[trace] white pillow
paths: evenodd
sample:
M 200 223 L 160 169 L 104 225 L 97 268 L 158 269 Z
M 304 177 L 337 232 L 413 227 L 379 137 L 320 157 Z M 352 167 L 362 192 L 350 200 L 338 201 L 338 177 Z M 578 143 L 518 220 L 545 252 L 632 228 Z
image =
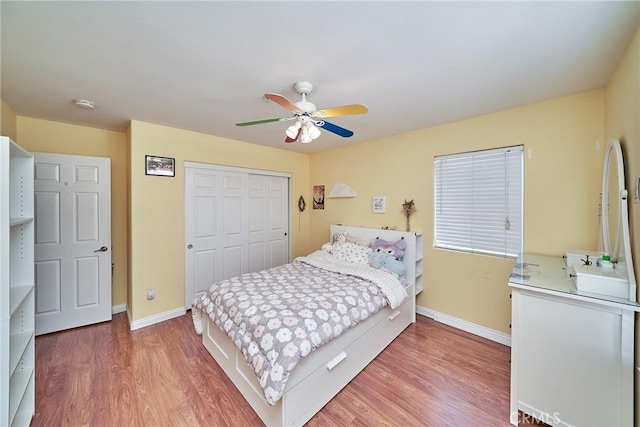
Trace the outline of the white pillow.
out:
M 363 264 L 368 264 L 368 257 L 372 250 L 371 248 L 362 246 L 348 242 L 337 242 L 333 244 L 332 253 L 335 257 L 344 261 Z
M 373 239 L 369 239 L 360 237 L 356 237 L 347 235 L 346 237 L 346 241 L 352 243 L 359 245 L 359 246 L 370 247 L 372 246 Z

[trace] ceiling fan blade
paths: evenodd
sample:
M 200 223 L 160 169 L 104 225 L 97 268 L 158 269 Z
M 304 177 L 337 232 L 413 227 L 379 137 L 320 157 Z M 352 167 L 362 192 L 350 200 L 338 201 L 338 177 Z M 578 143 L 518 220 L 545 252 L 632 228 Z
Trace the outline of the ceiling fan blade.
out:
M 276 103 L 280 105 L 286 109 L 293 112 L 300 112 L 300 109 L 294 104 L 285 97 L 281 95 L 273 93 L 268 93 L 263 96 L 267 99 Z
M 311 116 L 314 117 L 331 117 L 351 115 L 364 114 L 368 112 L 368 108 L 362 104 L 353 104 L 337 107 L 327 108 L 315 111 Z
M 290 143 L 297 142 L 298 138 L 299 140 L 300 135 L 302 132 L 302 128 L 301 128 L 297 130 L 299 131 L 298 132 L 295 139 L 293 139 L 287 136 L 285 140 L 286 143 Z
M 274 122 L 279 121 L 282 119 L 280 118 L 273 118 L 271 119 L 266 119 L 246 122 L 236 123 L 236 126 L 247 126 L 259 124 Z
M 320 121 L 316 122 L 316 125 L 325 129 L 340 136 L 345 137 L 349 137 L 353 136 L 354 132 L 331 123 L 323 120 L 324 121 Z
M 296 116 L 292 116 L 290 117 L 274 118 L 270 119 L 266 119 L 254 121 L 236 123 L 236 126 L 247 126 L 266 123 L 274 122 L 279 121 L 287 121 L 292 120 L 296 118 Z

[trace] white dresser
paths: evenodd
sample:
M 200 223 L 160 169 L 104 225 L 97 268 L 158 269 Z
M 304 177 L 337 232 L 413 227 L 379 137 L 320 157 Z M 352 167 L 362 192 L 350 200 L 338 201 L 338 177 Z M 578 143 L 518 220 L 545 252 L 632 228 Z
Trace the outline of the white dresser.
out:
M 511 404 L 510 405 L 511 423 L 515 425 L 535 417 L 551 425 L 582 426 L 632 426 L 634 418 L 634 316 L 640 309 L 640 305 L 624 299 L 577 291 L 572 281 L 565 273 L 563 258 L 537 255 L 525 255 L 521 275 L 513 274 L 509 282 L 512 292 Z

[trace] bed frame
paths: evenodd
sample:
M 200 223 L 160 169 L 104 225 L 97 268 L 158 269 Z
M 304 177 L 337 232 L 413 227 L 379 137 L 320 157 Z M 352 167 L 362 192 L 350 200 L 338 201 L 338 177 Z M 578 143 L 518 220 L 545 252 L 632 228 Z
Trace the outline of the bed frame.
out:
M 415 322 L 415 272 L 416 244 L 415 233 L 335 225 L 331 225 L 330 236 L 347 231 L 349 236 L 375 239 L 377 237 L 390 241 L 394 241 L 404 236 L 407 241 L 407 247 L 403 261 L 407 269 L 407 292 L 409 296 L 399 308 L 393 310 L 387 306 L 372 316 L 311 353 L 299 362 L 289 377 L 283 396 L 276 405 L 268 405 L 255 374 L 241 353 L 227 336 L 206 316 L 204 317 L 203 344 L 239 390 L 257 414 L 267 426 L 301 426 L 309 420 L 401 333 L 410 324 Z

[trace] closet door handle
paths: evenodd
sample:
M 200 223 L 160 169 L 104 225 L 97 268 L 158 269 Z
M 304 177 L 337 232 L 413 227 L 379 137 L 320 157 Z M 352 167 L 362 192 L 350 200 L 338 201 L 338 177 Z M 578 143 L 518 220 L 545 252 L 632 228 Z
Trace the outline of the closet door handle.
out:
M 93 251 L 96 252 L 104 252 L 108 251 L 108 247 L 104 246 L 103 246 L 97 250 Z

